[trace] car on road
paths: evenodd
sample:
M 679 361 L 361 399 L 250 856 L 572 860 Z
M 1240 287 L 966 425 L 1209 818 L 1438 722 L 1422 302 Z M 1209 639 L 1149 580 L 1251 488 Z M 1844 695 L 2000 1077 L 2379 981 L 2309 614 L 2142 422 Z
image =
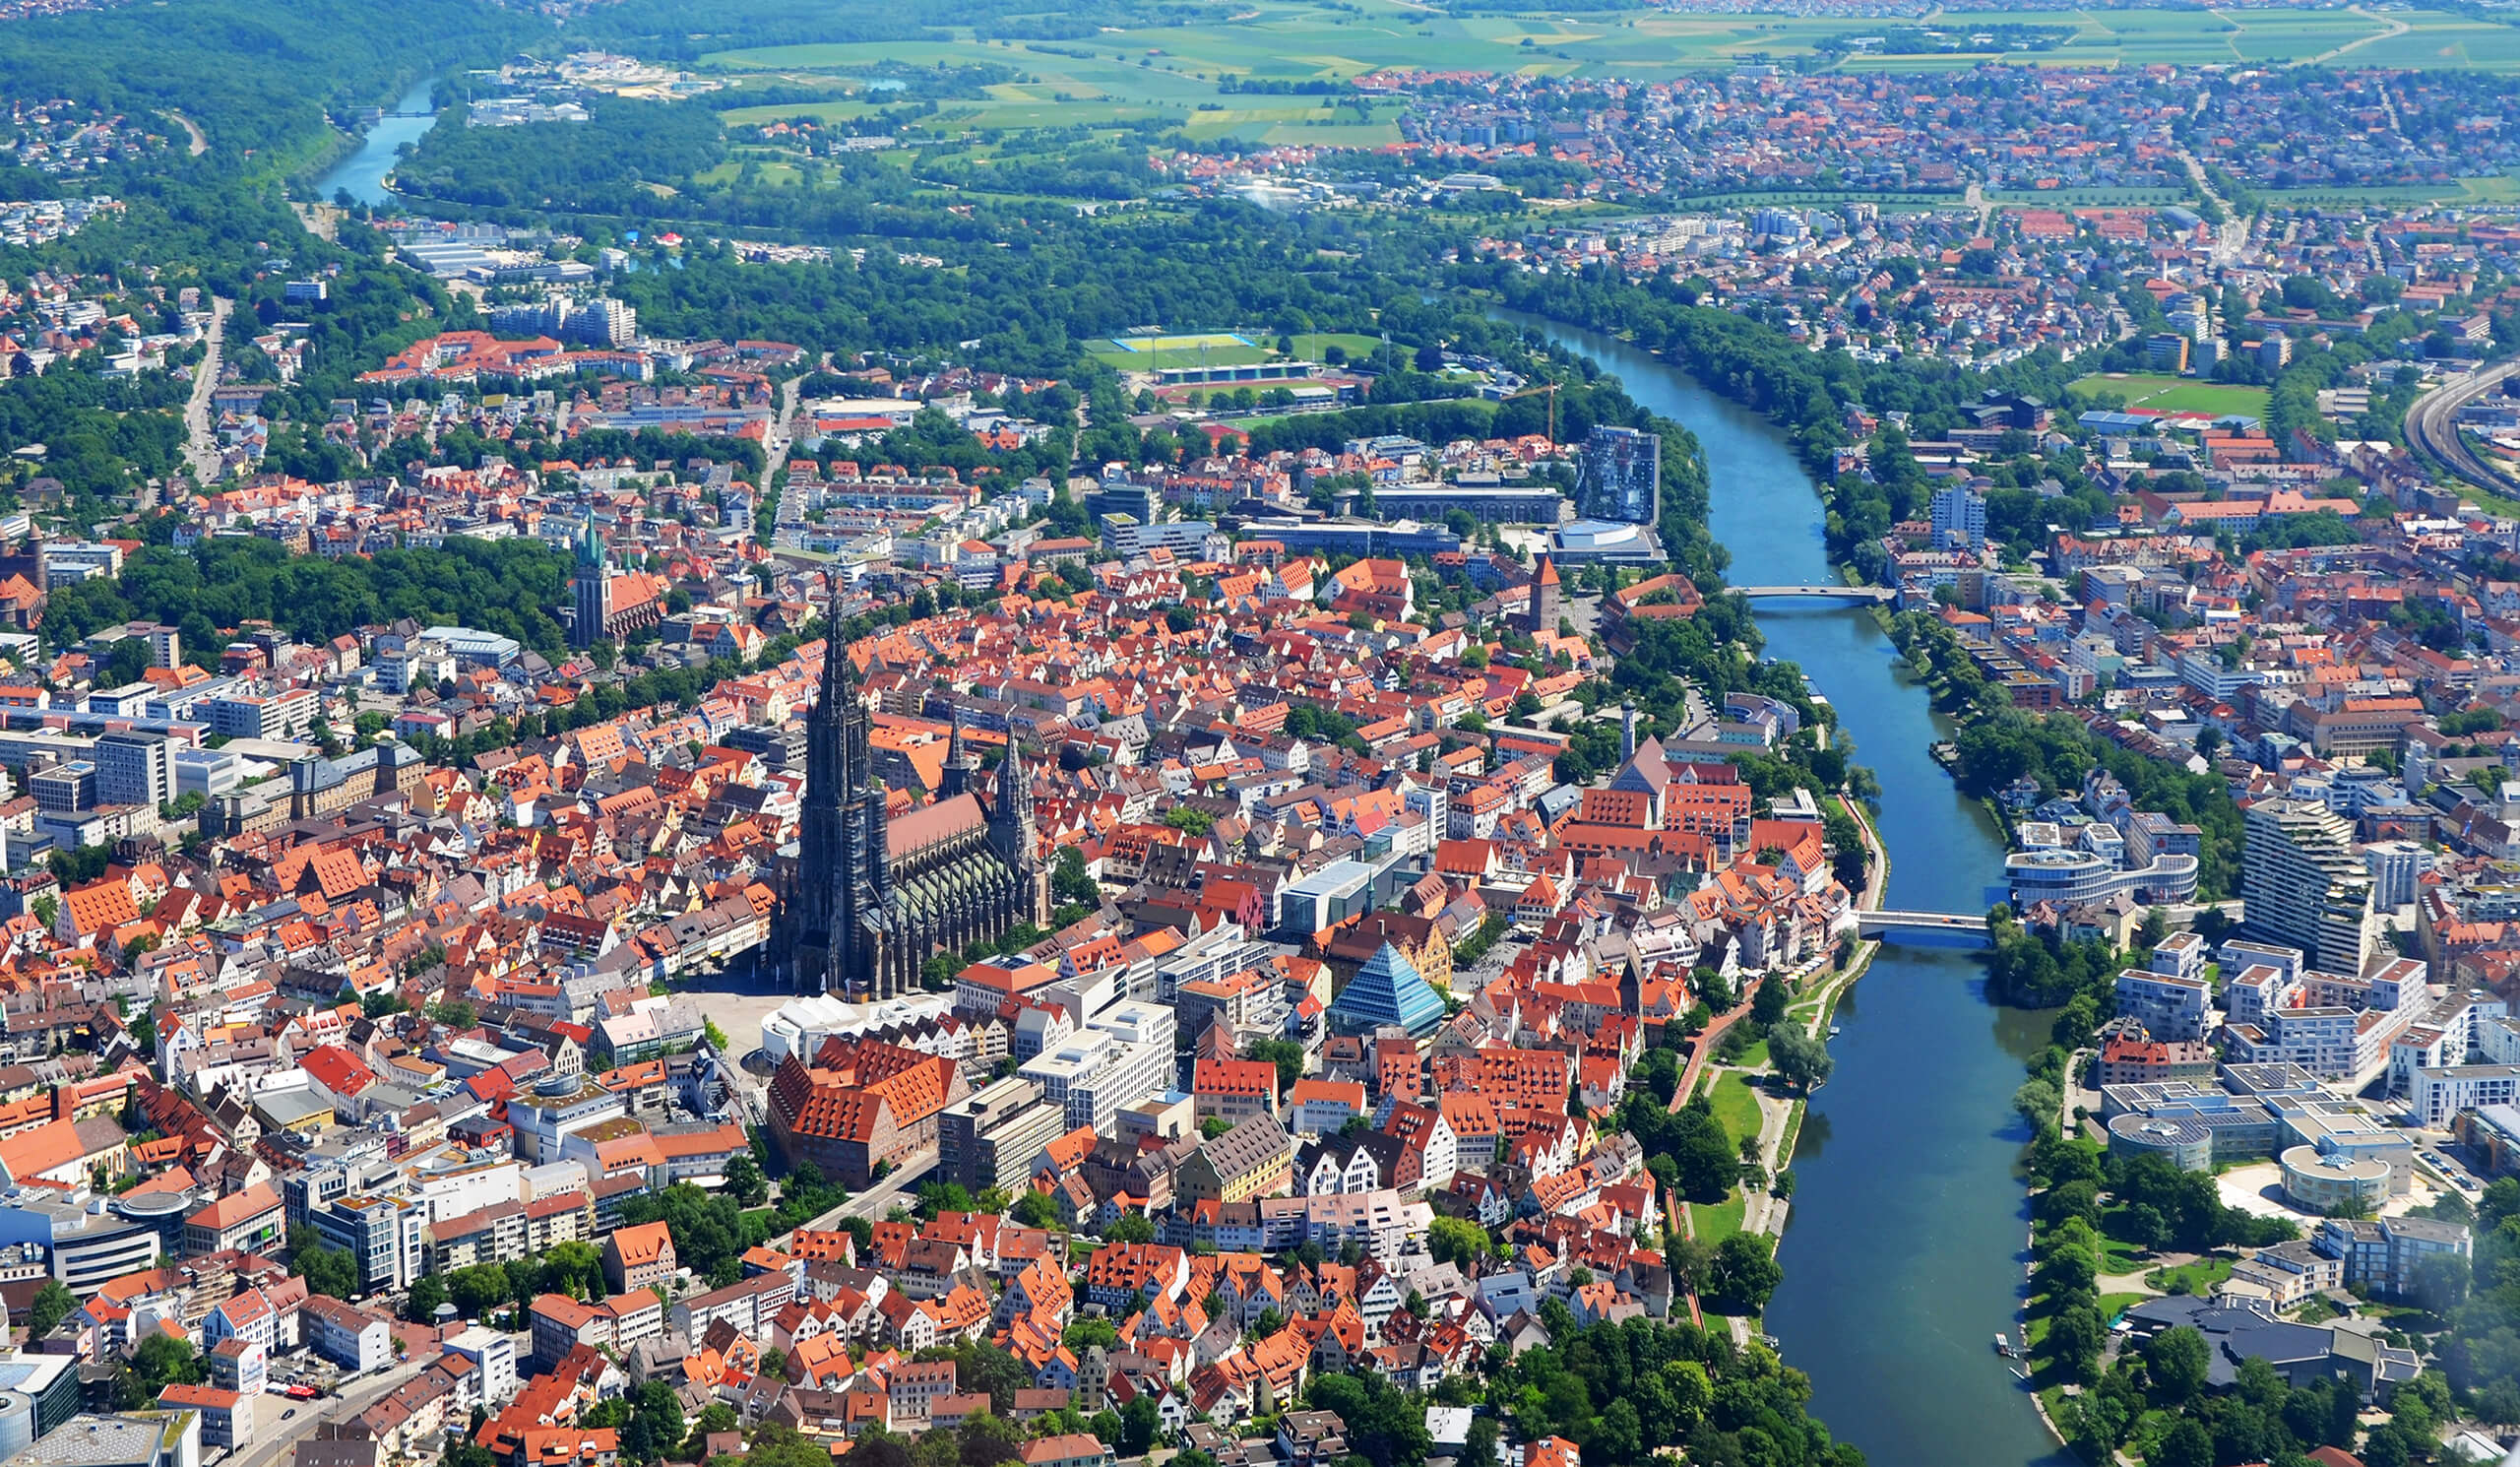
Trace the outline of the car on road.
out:
M 283 1420 L 292 1419 L 295 1414 L 295 1408 L 290 1408 L 284 1411 Z

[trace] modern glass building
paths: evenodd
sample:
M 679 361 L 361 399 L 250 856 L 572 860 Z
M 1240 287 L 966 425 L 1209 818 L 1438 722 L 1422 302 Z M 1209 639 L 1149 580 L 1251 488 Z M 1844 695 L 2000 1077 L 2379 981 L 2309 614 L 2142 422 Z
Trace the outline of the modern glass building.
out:
M 1357 972 L 1330 1006 L 1331 1027 L 1340 1033 L 1363 1035 L 1389 1024 L 1402 1027 L 1414 1038 L 1423 1038 L 1441 1024 L 1446 1013 L 1443 1001 L 1393 943 L 1386 942 Z

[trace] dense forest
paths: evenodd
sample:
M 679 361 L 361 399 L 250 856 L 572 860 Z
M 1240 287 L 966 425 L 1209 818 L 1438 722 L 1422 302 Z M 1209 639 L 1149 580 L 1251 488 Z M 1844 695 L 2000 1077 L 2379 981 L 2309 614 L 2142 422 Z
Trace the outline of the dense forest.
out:
M 567 599 L 571 557 L 533 541 L 449 540 L 444 547 L 387 550 L 367 559 L 297 556 L 271 540 L 221 538 L 205 540 L 189 551 L 149 544 L 130 556 L 118 580 L 90 580 L 54 590 L 44 631 L 65 646 L 103 626 L 141 617 L 178 625 L 188 654 L 215 662 L 224 639 L 218 632 L 251 619 L 270 622 L 305 642 L 321 642 L 360 626 L 408 616 L 428 624 L 454 623 L 506 635 L 549 656 L 563 652 L 566 634 L 551 612 Z
M 575 211 L 618 207 L 626 193 L 678 183 L 712 167 L 724 156 L 725 146 L 718 113 L 696 102 L 671 103 L 598 96 L 590 102 L 587 122 L 538 122 L 500 127 L 469 127 L 462 103 L 449 108 L 394 172 L 397 192 L 418 199 L 487 206 Z
M 324 0 L 186 0 L 182 3 L 102 8 L 0 27 L 0 96 L 66 96 L 109 110 L 145 113 L 173 109 L 201 125 L 220 163 L 258 172 L 311 163 L 327 144 L 326 110 L 377 105 L 436 68 L 460 61 L 492 61 L 529 38 L 536 29 L 525 11 L 478 0 L 401 0 L 389 6 L 346 6 Z

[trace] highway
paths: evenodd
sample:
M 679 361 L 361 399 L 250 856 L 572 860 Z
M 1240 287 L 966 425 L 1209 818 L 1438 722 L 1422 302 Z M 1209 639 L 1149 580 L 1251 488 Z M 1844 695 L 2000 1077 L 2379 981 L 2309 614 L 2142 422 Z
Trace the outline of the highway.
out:
M 2484 463 L 2458 434 L 2456 423 L 2460 410 L 2498 387 L 2504 378 L 2520 367 L 2520 358 L 2479 369 L 2463 378 L 2453 379 L 2419 398 L 2405 415 L 2405 435 L 2415 454 L 2475 487 L 2496 494 L 2509 494 L 2512 485 Z

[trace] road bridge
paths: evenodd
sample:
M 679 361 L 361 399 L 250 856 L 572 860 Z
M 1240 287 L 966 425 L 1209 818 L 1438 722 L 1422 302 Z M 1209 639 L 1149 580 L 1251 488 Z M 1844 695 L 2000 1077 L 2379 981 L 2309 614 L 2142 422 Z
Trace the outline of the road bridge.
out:
M 1854 605 L 1886 605 L 1896 597 L 1897 591 L 1890 587 L 1818 584 L 1800 585 L 1735 586 L 1726 589 L 1751 600 L 1809 599 L 1834 601 Z
M 1908 935 L 1937 933 L 1985 939 L 1988 932 L 1987 919 L 1982 915 L 1951 914 L 1925 911 L 1879 910 L 1858 912 L 1858 930 L 1860 935 L 1892 940 Z

